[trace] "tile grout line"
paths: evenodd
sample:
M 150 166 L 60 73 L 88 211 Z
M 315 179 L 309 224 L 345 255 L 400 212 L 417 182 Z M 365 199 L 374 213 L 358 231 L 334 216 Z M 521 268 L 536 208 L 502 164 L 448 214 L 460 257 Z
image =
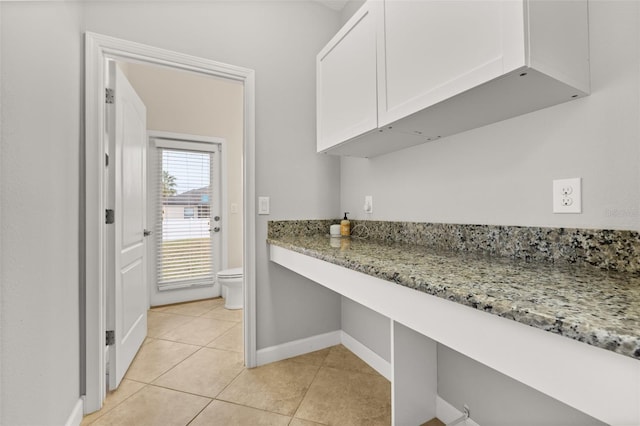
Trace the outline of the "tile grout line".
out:
M 192 322 L 188 322 L 179 326 L 172 330 L 168 331 L 164 333 L 158 337 L 154 337 L 154 339 L 167 341 L 181 344 L 205 347 L 210 344 L 215 340 L 225 334 L 239 323 L 231 321 L 220 320 L 213 318 L 202 318 L 205 319 L 211 319 L 224 322 L 233 323 L 233 325 L 211 340 L 202 345 L 198 343 L 193 343 L 166 338 L 165 336 L 179 328 L 189 325 Z M 194 320 L 201 317 L 194 317 L 193 316 Z
M 190 419 L 185 425 L 186 426 L 192 423 L 213 401 L 217 400 L 217 396 L 231 383 L 238 377 L 245 368 L 242 369 L 215 397 L 212 397 L 190 392 L 179 390 L 153 383 L 161 377 L 174 369 L 179 365 L 186 361 L 197 353 L 206 349 L 221 350 L 227 352 L 238 353 L 235 351 L 229 351 L 217 348 L 210 348 L 207 346 L 230 330 L 227 330 L 221 335 L 213 339 L 204 345 L 193 345 L 200 347 L 198 349 L 184 359 L 173 366 L 168 370 L 156 377 L 153 382 L 148 384 L 148 386 L 154 386 L 160 388 L 182 393 L 188 395 L 196 396 L 209 399 L 209 402 Z M 208 311 L 201 315 L 211 312 Z M 178 344 L 183 342 L 174 342 Z M 198 316 L 193 318 L 199 318 Z
M 191 357 L 205 348 L 207 346 L 197 345 L 193 346 L 199 346 L 199 349 L 196 350 L 188 356 L 155 378 L 152 383 L 148 384 L 148 386 L 154 386 L 160 388 L 195 396 L 201 397 L 209 399 L 209 402 L 202 407 L 185 425 L 186 426 L 190 425 L 212 402 L 216 399 L 202 395 L 196 394 L 174 389 L 167 387 L 158 385 L 153 383 L 166 374 L 171 371 Z M 181 326 L 176 326 L 172 331 L 180 327 Z M 167 332 L 163 334 L 168 334 L 170 331 Z M 190 321 L 182 325 L 190 323 Z M 198 317 L 191 317 L 194 318 L 200 318 Z M 181 342 L 174 342 L 177 343 L 183 343 Z M 178 313 L 173 315 L 179 315 Z M 171 341 L 170 339 L 165 341 Z
M 163 389 L 183 394 L 187 395 L 192 396 L 208 399 L 210 400 L 210 402 L 216 399 L 216 398 L 209 396 L 199 394 L 182 390 L 175 389 L 170 387 L 152 383 L 146 385 L 148 386 L 152 386 L 161 389 Z
M 215 400 L 230 403 L 216 398 L 247 368 L 243 366 L 243 367 L 228 384 L 224 386 L 222 390 L 216 394 L 216 397 L 212 397 L 174 389 L 169 387 L 161 386 L 157 384 L 149 384 L 157 387 L 195 396 L 211 399 L 199 412 L 195 414 L 193 418 L 187 422 L 185 426 L 189 425 Z M 219 336 L 213 339 L 204 345 L 195 345 L 200 347 L 200 348 L 165 372 L 153 380 L 156 381 L 165 374 L 172 370 L 199 352 L 206 349 L 219 350 L 226 352 L 237 353 L 239 352 L 217 348 L 211 348 L 207 346 L 228 332 L 232 327 Z M 212 310 L 210 310 L 195 318 L 199 318 Z M 234 326 L 238 324 L 238 322 L 234 322 Z M 213 310 L 218 308 L 214 308 Z
M 292 416 L 290 421 L 289 424 L 295 419 L 300 407 L 304 401 L 311 387 L 315 381 L 329 354 L 328 352 L 327 354 L 322 361 L 318 367 L 318 368 L 315 373 L 313 378 L 309 384 L 302 397 Z M 304 420 L 308 420 L 306 419 L 301 419 Z M 313 421 L 317 423 L 319 422 Z
M 217 400 L 225 402 L 232 403 L 231 401 L 226 401 L 218 398 L 230 385 L 238 379 L 238 378 L 243 372 L 248 370 L 243 361 L 243 366 L 241 370 L 237 373 L 234 378 L 228 382 L 218 393 L 214 399 Z M 235 405 L 239 405 L 241 404 L 237 404 Z M 256 407 L 251 407 L 254 408 Z
M 100 419 L 110 412 L 118 407 L 135 395 L 150 385 L 150 384 L 130 379 L 126 379 L 134 382 L 144 384 L 141 388 L 134 392 L 112 407 L 101 414 L 89 423 L 86 424 L 87 426 L 96 423 Z M 100 412 L 102 409 L 98 411 L 85 416 L 84 417 L 88 416 L 92 414 Z M 104 403 L 103 406 L 104 408 Z
M 197 396 L 214 400 L 217 399 L 217 395 L 219 395 L 232 382 L 247 368 L 244 366 L 238 374 L 233 378 L 229 384 L 225 385 L 225 387 L 214 397 L 209 396 L 191 392 L 180 390 L 154 383 L 163 376 L 168 373 L 193 356 L 202 350 L 219 350 L 224 352 L 228 352 L 236 354 L 239 352 L 235 351 L 230 351 L 222 349 L 215 348 L 211 348 L 204 346 L 200 346 L 200 348 L 172 367 L 166 371 L 162 373 L 151 382 L 144 384 L 150 385 L 161 388 L 183 393 L 195 396 Z
M 168 342 L 181 344 L 186 345 L 195 346 L 199 348 L 180 361 L 166 370 L 162 372 L 157 376 L 147 383 L 148 382 L 137 381 L 142 383 L 151 384 L 165 374 L 172 370 L 177 366 L 194 355 L 196 353 L 200 351 L 204 346 L 196 344 L 180 342 L 174 340 L 164 339 L 156 337 L 155 340 L 160 340 Z M 191 321 L 174 328 L 172 331 L 182 326 L 190 323 Z M 167 334 L 171 331 L 166 331 L 168 332 L 163 334 L 163 335 Z M 198 318 L 196 317 L 192 317 L 193 319 Z M 136 353 L 136 358 L 138 355 Z M 135 356 L 134 359 L 135 362 Z M 125 375 L 126 378 L 126 372 Z
M 203 349 L 212 349 L 223 350 L 225 349 L 211 348 L 207 346 L 220 337 L 225 334 L 234 327 L 236 323 L 232 327 L 227 330 L 220 335 L 208 342 L 203 345 L 188 343 L 181 342 L 173 340 L 158 338 L 155 340 L 161 340 L 170 342 L 175 343 L 187 345 L 198 346 L 199 348 L 185 358 L 180 361 L 163 372 L 152 380 L 149 384 L 153 384 L 155 386 L 165 388 L 165 387 L 154 384 L 154 382 L 164 375 L 168 373 Z M 195 394 L 194 395 L 209 398 L 211 398 L 207 396 Z M 162 335 L 167 334 L 171 331 L 166 332 Z M 231 352 L 237 353 L 236 351 L 226 351 Z M 190 324 L 188 322 L 182 325 Z M 176 389 L 166 388 L 167 389 L 175 390 Z M 177 329 L 183 325 L 176 327 Z M 198 317 L 192 317 L 195 318 L 200 318 Z
M 154 382 L 158 380 L 158 379 L 171 371 L 188 359 L 195 355 L 197 353 L 201 351 L 201 350 L 205 347 L 197 345 L 193 345 L 195 346 L 199 346 L 199 349 L 196 350 L 180 361 L 166 370 L 156 377 L 150 382 L 147 384 L 154 384 L 152 385 L 159 387 L 163 387 L 161 386 L 155 385 Z M 173 342 L 176 343 L 181 343 L 179 342 Z
M 192 419 L 188 421 L 185 425 L 186 426 L 190 425 L 210 404 L 216 399 L 211 399 L 203 408 L 194 415 Z
M 290 416 L 280 413 L 268 410 L 263 408 L 255 407 L 238 403 L 238 402 L 229 401 L 221 399 L 216 398 L 211 402 L 216 401 L 221 402 L 227 404 L 233 405 L 239 407 L 247 408 L 253 410 L 260 411 L 269 414 L 285 417 L 290 417 Z M 291 420 L 293 420 L 293 417 L 291 417 Z

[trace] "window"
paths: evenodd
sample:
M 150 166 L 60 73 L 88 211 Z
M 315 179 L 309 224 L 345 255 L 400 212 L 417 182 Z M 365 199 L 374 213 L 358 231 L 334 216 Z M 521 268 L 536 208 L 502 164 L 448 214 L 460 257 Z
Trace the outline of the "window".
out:
M 214 152 L 203 152 L 175 149 L 159 148 L 158 182 L 160 186 L 158 191 L 159 197 L 157 208 L 158 215 L 157 226 L 157 262 L 158 286 L 160 290 L 198 285 L 214 285 L 214 270 L 212 258 L 211 228 L 210 217 L 212 194 L 212 164 Z

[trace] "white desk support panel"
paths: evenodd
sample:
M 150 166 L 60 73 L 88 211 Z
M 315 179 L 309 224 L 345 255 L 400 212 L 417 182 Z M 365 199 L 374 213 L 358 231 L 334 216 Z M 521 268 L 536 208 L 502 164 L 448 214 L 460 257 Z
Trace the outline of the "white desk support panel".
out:
M 437 392 L 437 373 L 436 344 L 440 343 L 593 417 L 614 426 L 640 425 L 640 361 L 520 323 L 383 280 L 274 245 L 270 245 L 270 260 L 320 284 L 391 319 L 392 418 L 395 425 L 416 424 L 434 417 Z

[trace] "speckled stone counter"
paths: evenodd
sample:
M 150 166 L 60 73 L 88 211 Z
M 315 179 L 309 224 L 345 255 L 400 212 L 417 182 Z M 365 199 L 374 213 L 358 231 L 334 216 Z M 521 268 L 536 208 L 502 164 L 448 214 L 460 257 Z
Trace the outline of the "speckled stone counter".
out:
M 501 256 L 484 252 L 454 251 L 437 247 L 378 239 L 350 238 L 331 238 L 325 233 L 331 221 L 270 222 L 268 243 L 275 245 L 461 304 L 640 360 L 640 275 L 636 272 L 625 272 L 563 262 L 552 262 Z

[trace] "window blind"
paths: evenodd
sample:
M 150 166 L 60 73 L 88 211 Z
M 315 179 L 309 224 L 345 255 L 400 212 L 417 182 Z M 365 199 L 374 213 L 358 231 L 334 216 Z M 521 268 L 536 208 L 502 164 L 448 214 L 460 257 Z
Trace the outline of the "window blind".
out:
M 210 152 L 199 152 L 175 149 L 158 148 L 158 173 L 157 180 L 159 184 L 157 210 L 157 274 L 158 290 L 164 290 L 194 286 L 210 285 L 214 284 L 211 236 L 211 220 L 210 216 L 212 195 L 211 169 L 214 154 Z

